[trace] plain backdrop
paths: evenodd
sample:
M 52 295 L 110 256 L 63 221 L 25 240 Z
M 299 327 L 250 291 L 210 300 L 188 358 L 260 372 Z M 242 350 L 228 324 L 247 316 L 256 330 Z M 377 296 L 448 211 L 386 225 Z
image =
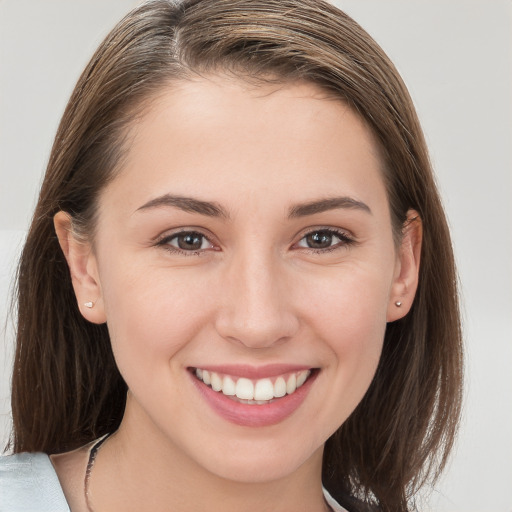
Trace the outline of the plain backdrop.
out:
M 457 448 L 445 476 L 435 490 L 422 502 L 421 510 L 447 512 L 512 512 L 512 165 L 512 1 L 506 0 L 340 0 L 335 2 L 369 31 L 394 61 L 408 85 L 422 122 L 451 226 L 460 275 L 466 345 L 466 383 L 464 416 Z M 0 0 L 0 323 L 4 326 L 15 263 L 30 219 L 57 125 L 77 78 L 97 45 L 119 18 L 139 1 L 129 0 Z M 13 341 L 12 326 L 8 321 L 0 342 L 0 443 L 5 444 L 9 429 L 9 383 Z

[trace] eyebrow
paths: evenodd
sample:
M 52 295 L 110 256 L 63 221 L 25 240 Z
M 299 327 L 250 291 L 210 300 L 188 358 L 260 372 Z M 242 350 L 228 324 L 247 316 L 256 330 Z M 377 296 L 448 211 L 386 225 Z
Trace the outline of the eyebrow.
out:
M 141 206 L 136 211 L 144 210 L 162 207 L 172 207 L 180 209 L 186 212 L 192 212 L 211 217 L 218 217 L 229 218 L 228 212 L 221 206 L 218 203 L 205 201 L 189 197 L 167 194 L 165 194 L 149 201 Z
M 370 214 L 372 214 L 370 207 L 363 202 L 350 197 L 342 196 L 344 197 L 336 197 L 323 199 L 304 203 L 293 206 L 289 211 L 288 218 L 297 218 L 320 213 L 336 209 L 351 209 L 360 210 Z
M 141 211 L 149 209 L 164 207 L 172 207 L 180 209 L 186 212 L 198 213 L 210 217 L 219 217 L 228 219 L 230 216 L 227 210 L 217 203 L 213 202 L 205 201 L 190 197 L 169 194 L 165 194 L 147 202 L 135 211 Z M 316 214 L 335 209 L 354 209 L 363 211 L 372 214 L 371 209 L 363 202 L 350 197 L 343 196 L 312 201 L 304 203 L 298 204 L 290 208 L 288 215 L 289 218 L 298 218 Z

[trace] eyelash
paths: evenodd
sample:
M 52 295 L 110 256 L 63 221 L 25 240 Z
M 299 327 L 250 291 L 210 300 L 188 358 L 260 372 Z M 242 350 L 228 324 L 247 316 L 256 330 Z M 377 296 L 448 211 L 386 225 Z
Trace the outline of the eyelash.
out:
M 298 242 L 294 245 L 296 246 L 309 236 L 321 233 L 330 237 L 336 237 L 340 241 L 326 248 L 300 247 L 310 253 L 317 254 L 323 254 L 338 250 L 344 247 L 350 246 L 356 243 L 355 239 L 349 235 L 348 235 L 346 231 L 336 229 L 328 227 L 315 228 L 304 233 Z
M 344 231 L 331 228 L 325 228 L 321 227 L 307 231 L 302 236 L 298 242 L 292 246 L 297 247 L 310 253 L 317 254 L 325 254 L 354 244 L 357 242 Z M 194 250 L 187 250 L 172 246 L 170 242 L 180 236 L 189 235 L 200 237 L 208 242 L 212 245 L 211 239 L 199 231 L 185 229 L 165 236 L 158 240 L 155 245 L 175 254 L 179 254 L 185 256 L 199 256 L 204 254 L 211 248 L 202 248 Z M 318 248 L 303 246 L 298 246 L 298 244 L 310 236 L 320 233 L 332 238 L 335 237 L 340 240 L 333 245 L 323 248 Z
M 190 235 L 200 237 L 209 242 L 212 246 L 213 244 L 210 239 L 205 235 L 199 231 L 191 229 L 185 229 L 165 236 L 160 239 L 156 242 L 156 247 L 162 247 L 169 252 L 175 254 L 186 256 L 200 256 L 204 254 L 208 249 L 185 250 L 178 247 L 175 247 L 169 244 L 171 241 L 178 238 L 179 236 Z

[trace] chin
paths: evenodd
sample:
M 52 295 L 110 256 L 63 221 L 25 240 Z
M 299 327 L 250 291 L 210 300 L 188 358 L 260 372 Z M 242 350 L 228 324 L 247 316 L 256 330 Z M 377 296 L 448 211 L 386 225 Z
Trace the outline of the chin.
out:
M 203 467 L 220 478 L 244 484 L 266 483 L 283 479 L 293 474 L 306 464 L 317 464 L 321 467 L 323 448 L 323 442 L 319 448 L 309 450 L 305 449 L 307 445 L 304 439 L 296 445 L 285 439 L 278 442 L 263 443 L 257 440 L 234 444 L 227 449 L 221 448 L 203 459 Z

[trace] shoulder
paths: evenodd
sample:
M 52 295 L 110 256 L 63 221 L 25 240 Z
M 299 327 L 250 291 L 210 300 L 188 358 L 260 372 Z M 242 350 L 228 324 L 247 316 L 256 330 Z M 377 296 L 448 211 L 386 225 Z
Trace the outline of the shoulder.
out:
M 21 453 L 18 454 L 0 457 L 0 512 L 37 512 L 70 512 L 56 473 L 48 456 L 43 453 Z

